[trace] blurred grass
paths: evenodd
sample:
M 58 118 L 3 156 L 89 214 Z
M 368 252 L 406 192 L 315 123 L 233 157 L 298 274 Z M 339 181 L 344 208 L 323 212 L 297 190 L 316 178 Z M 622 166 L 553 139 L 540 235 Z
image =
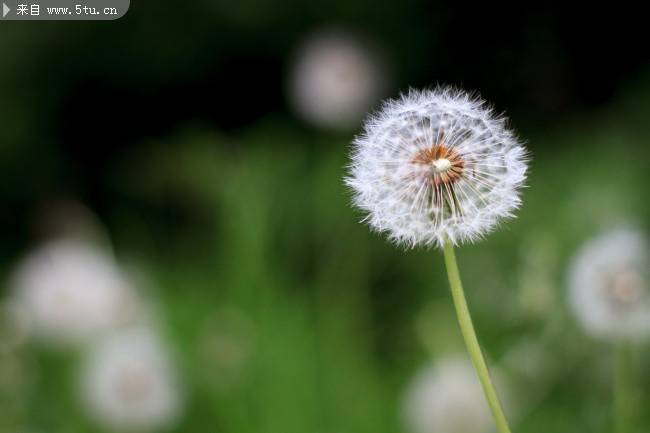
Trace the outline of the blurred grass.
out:
M 169 137 L 138 145 L 110 167 L 107 194 L 111 203 L 103 216 L 120 258 L 148 276 L 185 382 L 187 410 L 177 432 L 374 433 L 401 431 L 400 394 L 415 370 L 437 356 L 463 350 L 438 251 L 401 251 L 359 223 L 342 183 L 350 137 L 299 130 L 281 118 L 272 117 L 227 135 L 200 124 L 185 126 Z M 607 112 L 546 130 L 524 132 L 534 151 L 531 173 L 519 216 L 481 243 L 459 249 L 460 265 L 480 338 L 492 363 L 497 364 L 524 341 L 538 342 L 540 359 L 523 359 L 541 364 L 539 375 L 519 384 L 521 402 L 534 401 L 514 427 L 519 433 L 609 432 L 609 348 L 583 337 L 564 305 L 565 264 L 581 242 L 605 227 L 630 220 L 648 228 L 650 213 L 648 161 L 650 133 L 643 115 L 650 107 L 647 88 L 641 84 Z M 12 432 L 22 424 L 35 431 L 70 433 L 98 431 L 77 408 L 74 374 L 76 355 L 53 353 L 29 346 L 22 352 L 25 383 L 0 389 L 0 431 Z M 644 369 L 639 388 L 646 389 L 650 379 Z M 526 366 L 504 364 L 515 371 Z
M 447 292 L 441 259 L 437 251 L 400 251 L 357 222 L 359 215 L 348 207 L 349 198 L 342 185 L 348 137 L 307 135 L 272 119 L 229 137 L 203 128 L 186 128 L 165 142 L 152 143 L 115 165 L 112 187 L 116 203 L 108 220 L 119 252 L 128 254 L 154 278 L 184 373 L 188 379 L 188 413 L 178 431 L 271 432 L 400 432 L 399 395 L 415 368 L 426 363 L 430 357 L 462 349 Z M 581 241 L 605 226 L 628 219 L 647 224 L 647 137 L 624 123 L 593 121 L 589 124 L 529 136 L 535 151 L 529 184 L 519 217 L 479 244 L 462 248 L 458 254 L 481 339 L 493 364 L 525 338 L 540 339 L 550 374 L 547 394 L 516 426 L 518 432 L 609 431 L 608 349 L 581 336 L 564 305 L 564 265 Z M 235 329 L 232 344 L 246 344 L 242 378 L 224 386 L 219 376 L 232 373 L 210 369 L 210 358 L 204 359 L 202 325 L 216 312 L 225 307 L 249 324 L 244 337 Z M 520 282 L 535 265 L 542 285 L 535 287 L 543 305 L 523 303 Z M 551 326 L 551 342 L 541 338 Z

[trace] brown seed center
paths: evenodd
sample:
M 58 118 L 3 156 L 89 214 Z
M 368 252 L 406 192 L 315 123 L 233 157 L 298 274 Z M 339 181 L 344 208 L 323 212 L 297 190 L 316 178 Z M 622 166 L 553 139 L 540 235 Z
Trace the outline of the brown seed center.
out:
M 610 286 L 610 295 L 619 303 L 628 305 L 637 302 L 641 299 L 643 290 L 643 282 L 641 276 L 636 272 L 630 269 L 625 269 L 612 278 Z
M 464 162 L 458 152 L 442 144 L 437 144 L 425 149 L 421 150 L 414 156 L 412 163 L 424 165 L 430 167 L 430 182 L 436 186 L 453 183 L 459 179 L 463 172 L 464 166 Z

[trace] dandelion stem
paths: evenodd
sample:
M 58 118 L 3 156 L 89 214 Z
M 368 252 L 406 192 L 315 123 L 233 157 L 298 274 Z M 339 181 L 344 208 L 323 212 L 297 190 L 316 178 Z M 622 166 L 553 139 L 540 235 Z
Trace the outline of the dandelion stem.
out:
M 627 342 L 619 342 L 615 349 L 614 358 L 614 381 L 613 388 L 614 410 L 613 417 L 615 433 L 629 433 L 633 422 L 635 397 L 633 393 L 633 382 L 634 378 L 632 354 L 631 348 Z
M 446 241 L 444 245 L 444 256 L 452 295 L 461 331 L 469 354 L 474 367 L 478 376 L 495 421 L 499 433 L 511 433 L 508 423 L 492 381 L 475 332 L 471 317 L 465 297 L 459 272 L 453 245 L 450 241 Z

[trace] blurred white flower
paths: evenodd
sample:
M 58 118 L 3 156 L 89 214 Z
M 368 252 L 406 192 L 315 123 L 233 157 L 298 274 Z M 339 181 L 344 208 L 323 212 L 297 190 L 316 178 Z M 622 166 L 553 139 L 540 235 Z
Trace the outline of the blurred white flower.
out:
M 144 328 L 135 328 L 109 337 L 99 343 L 89 355 L 82 381 L 82 393 L 84 402 L 89 412 L 99 424 L 118 430 L 153 430 L 171 426 L 177 421 L 181 411 L 181 398 L 173 372 L 163 345 L 151 330 Z
M 446 239 L 456 244 L 481 238 L 492 230 L 501 220 L 511 217 L 520 204 L 519 190 L 525 179 L 527 168 L 527 154 L 515 136 L 507 127 L 506 119 L 495 115 L 485 102 L 463 91 L 439 87 L 434 90 L 412 91 L 384 104 L 383 109 L 366 122 L 365 133 L 354 140 L 350 173 L 345 183 L 353 189 L 355 204 L 368 214 L 365 219 L 372 228 L 387 233 L 392 241 L 410 247 L 418 245 L 442 246 Z
M 403 407 L 404 419 L 409 431 L 413 433 L 476 433 L 489 432 L 493 430 L 492 417 L 478 378 L 470 362 L 466 358 L 453 356 L 441 360 L 436 364 L 423 370 L 416 375 L 405 394 Z
M 19 264 L 12 281 L 12 290 L 15 301 L 25 312 L 32 331 L 38 336 L 55 343 L 82 342 L 133 320 L 136 314 L 137 302 L 129 283 L 113 260 L 101 250 L 84 241 L 66 240 L 57 240 L 44 245 L 33 252 Z
M 631 229 L 618 229 L 604 234 L 588 242 L 578 253 L 574 259 L 569 272 L 569 298 L 572 308 L 586 330 L 593 336 L 607 338 L 637 339 L 650 336 L 650 295 L 649 291 L 650 249 L 643 234 Z
M 379 100 L 385 85 L 386 71 L 376 51 L 361 40 L 343 32 L 319 32 L 308 39 L 299 49 L 293 61 L 289 84 L 289 97 L 295 111 L 305 119 L 321 127 L 340 129 L 351 128 L 363 119 L 364 114 Z

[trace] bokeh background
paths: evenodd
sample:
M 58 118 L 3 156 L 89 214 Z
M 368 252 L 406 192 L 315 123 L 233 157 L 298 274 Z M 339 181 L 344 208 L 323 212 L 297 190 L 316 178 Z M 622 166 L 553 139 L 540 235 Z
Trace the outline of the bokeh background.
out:
M 173 2 L 136 0 L 125 18 L 114 22 L 0 22 L 0 282 L 0 433 L 55 433 L 156 430 L 180 432 L 373 433 L 410 431 L 404 397 L 417 372 L 438 360 L 463 353 L 439 251 L 402 251 L 361 225 L 342 182 L 351 138 L 362 129 L 359 113 L 375 109 L 382 97 L 396 97 L 400 91 L 446 83 L 477 91 L 507 115 L 533 155 L 530 177 L 519 216 L 483 242 L 460 249 L 459 259 L 474 319 L 490 362 L 506 377 L 513 427 L 516 432 L 611 432 L 611 346 L 586 336 L 566 303 L 566 277 L 570 259 L 583 241 L 622 222 L 649 228 L 650 64 L 639 13 L 607 10 L 596 17 L 540 9 L 451 6 L 417 0 L 389 2 L 335 0 L 326 4 L 267 0 Z M 115 259 L 143 301 L 173 367 L 180 412 L 159 426 L 131 428 L 107 425 L 85 410 L 78 383 L 91 343 L 61 346 L 33 337 L 14 302 L 13 276 L 24 257 L 48 241 L 61 238 L 87 241 Z M 638 345 L 639 401 L 647 409 L 650 353 Z M 358 105 L 348 113 L 327 98 L 338 91 Z M 314 68 L 308 55 L 324 45 L 327 56 Z M 650 418 L 643 409 L 637 419 L 639 432 L 648 430 Z M 353 94 L 369 82 L 374 83 L 359 103 Z

